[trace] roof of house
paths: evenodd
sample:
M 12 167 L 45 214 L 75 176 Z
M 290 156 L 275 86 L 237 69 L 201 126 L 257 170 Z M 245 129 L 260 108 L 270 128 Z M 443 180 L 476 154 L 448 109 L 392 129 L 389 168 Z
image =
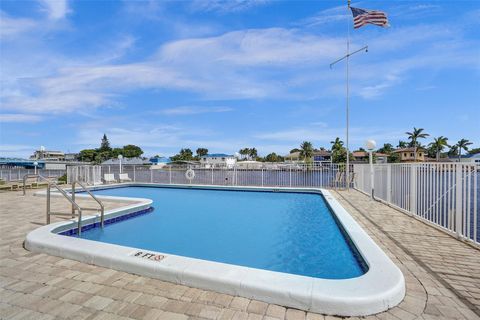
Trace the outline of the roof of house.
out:
M 165 157 L 153 157 L 149 159 L 150 162 L 155 163 L 169 163 L 170 161 L 170 159 Z
M 480 158 L 480 153 L 475 153 L 477 154 L 468 154 L 466 158 L 473 158 L 475 159 Z
M 393 151 L 393 152 L 397 153 L 402 152 L 414 152 L 415 150 L 415 148 L 413 147 L 409 147 L 405 148 L 400 148 Z M 424 148 L 418 147 L 417 150 L 417 152 L 420 151 L 424 152 L 425 150 Z
M 330 152 L 326 150 L 316 150 L 318 151 L 314 151 L 313 154 L 315 156 L 331 156 L 331 152 Z
M 141 159 L 143 158 L 123 158 L 121 162 L 123 166 L 124 165 L 138 165 L 149 164 L 151 163 L 147 160 Z M 120 164 L 119 159 L 115 158 L 113 158 L 102 162 L 102 165 L 118 165 Z
M 209 158 L 216 157 L 214 158 L 223 157 L 234 157 L 234 155 L 230 155 L 221 153 L 217 153 L 213 154 L 209 154 L 202 156 L 202 158 L 207 157 L 205 158 Z
M 288 158 L 298 158 L 300 157 L 300 153 L 298 150 L 297 152 L 293 152 L 283 157 Z

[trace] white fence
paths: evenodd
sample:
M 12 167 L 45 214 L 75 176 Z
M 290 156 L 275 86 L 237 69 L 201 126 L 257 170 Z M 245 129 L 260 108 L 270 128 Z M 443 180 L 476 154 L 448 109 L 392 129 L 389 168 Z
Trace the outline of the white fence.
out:
M 480 245 L 480 166 L 476 164 L 448 163 L 419 163 L 415 164 L 374 164 L 374 190 L 375 198 L 416 216 L 474 243 Z M 356 176 L 355 183 L 355 188 L 367 194 L 371 193 L 370 166 L 365 164 L 354 164 L 354 171 Z
M 83 166 L 67 166 L 67 183 L 71 184 L 75 181 L 85 182 L 90 185 L 102 184 L 101 173 L 101 166 L 95 166 L 85 165 Z
M 346 169 L 344 165 L 325 163 L 314 164 L 304 165 L 294 164 L 290 165 L 284 164 L 279 165 L 265 164 L 264 167 L 253 169 L 245 169 L 236 167 L 231 169 L 211 168 L 194 168 L 195 176 L 191 181 L 187 179 L 185 174 L 188 168 L 173 168 L 151 169 L 147 166 L 122 166 L 122 173 L 127 173 L 132 180 L 136 182 L 144 182 L 174 184 L 190 184 L 217 185 L 244 186 L 294 187 L 318 187 L 329 188 L 331 187 L 340 188 L 345 186 L 342 172 Z M 113 173 L 117 180 L 120 169 L 118 165 L 113 165 L 109 166 L 102 166 L 102 176 L 106 173 Z
M 14 168 L 11 169 L 0 169 L 0 179 L 6 181 L 21 181 L 26 174 L 34 174 L 36 169 Z M 66 170 L 59 170 L 41 169 L 37 169 L 36 173 L 46 177 L 53 177 L 57 178 L 66 174 Z

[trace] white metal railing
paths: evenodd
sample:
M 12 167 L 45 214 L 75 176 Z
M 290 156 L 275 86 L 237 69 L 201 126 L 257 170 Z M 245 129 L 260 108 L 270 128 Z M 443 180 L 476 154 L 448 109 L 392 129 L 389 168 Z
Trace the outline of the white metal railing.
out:
M 476 164 L 458 163 L 413 163 L 409 164 L 374 164 L 374 190 L 375 198 L 431 223 L 459 237 L 473 242 L 480 246 L 480 165 Z M 357 177 L 355 184 L 355 188 L 367 194 L 371 193 L 370 176 L 370 166 L 363 164 L 354 164 L 354 171 Z
M 8 169 L 0 169 L 0 179 L 6 181 L 21 181 L 25 175 L 30 174 L 36 174 L 51 178 L 57 178 L 64 175 L 66 172 L 66 170 L 40 169 L 34 170 L 36 169 L 14 168 L 10 168 Z
M 338 172 L 344 172 L 345 168 L 344 164 L 321 163 L 307 164 L 265 163 L 254 168 L 245 169 L 238 166 L 231 168 L 193 168 L 196 176 L 191 181 L 186 178 L 185 174 L 188 168 L 184 167 L 175 168 L 169 167 L 158 169 L 154 169 L 150 166 L 144 166 L 122 165 L 122 173 L 127 174 L 135 182 L 159 183 L 172 184 L 191 184 L 242 186 L 288 187 L 311 187 L 334 188 L 345 188 L 344 175 L 339 175 Z M 102 178 L 104 174 L 113 174 L 117 180 L 120 172 L 120 165 L 106 165 L 102 167 Z
M 67 166 L 67 183 L 70 184 L 74 181 L 78 181 L 83 182 L 89 185 L 101 184 L 101 166 L 97 165 L 96 166 L 88 165 L 83 165 L 81 166 Z

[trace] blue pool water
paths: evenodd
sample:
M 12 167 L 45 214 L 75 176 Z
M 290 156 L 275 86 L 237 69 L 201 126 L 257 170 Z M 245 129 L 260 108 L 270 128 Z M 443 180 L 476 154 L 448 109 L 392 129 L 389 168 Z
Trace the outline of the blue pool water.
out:
M 238 265 L 314 277 L 333 279 L 353 278 L 365 273 L 364 263 L 351 246 L 340 229 L 322 196 L 317 194 L 294 193 L 229 191 L 221 190 L 139 187 L 125 187 L 94 191 L 99 195 L 139 197 L 152 199 L 154 208 L 152 212 L 100 228 L 95 228 L 82 232 L 81 238 L 184 256 Z

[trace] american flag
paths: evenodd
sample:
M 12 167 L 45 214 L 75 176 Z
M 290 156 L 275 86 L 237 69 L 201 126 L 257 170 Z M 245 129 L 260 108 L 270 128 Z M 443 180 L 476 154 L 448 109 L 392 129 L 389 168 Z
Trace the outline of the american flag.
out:
M 372 24 L 383 27 L 387 27 L 389 26 L 387 17 L 385 13 L 380 11 L 371 10 L 367 10 L 358 8 L 350 7 L 353 15 L 354 23 L 354 28 L 356 29 L 361 27 L 367 24 Z

